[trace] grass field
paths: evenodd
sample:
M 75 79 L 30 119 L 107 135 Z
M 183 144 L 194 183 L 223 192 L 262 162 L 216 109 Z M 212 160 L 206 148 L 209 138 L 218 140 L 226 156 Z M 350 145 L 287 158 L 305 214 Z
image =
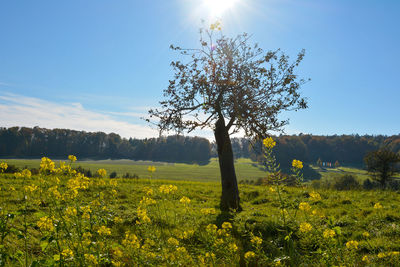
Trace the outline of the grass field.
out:
M 78 161 L 74 163 L 74 166 L 81 166 L 86 169 L 90 169 L 93 173 L 97 171 L 97 169 L 104 168 L 109 173 L 115 171 L 119 177 L 128 172 L 131 174 L 136 174 L 141 178 L 149 178 L 148 165 L 154 165 L 158 171 L 154 174 L 154 178 L 163 179 L 179 180 L 202 181 L 220 181 L 220 174 L 218 162 L 217 158 L 212 158 L 209 164 L 204 165 L 177 163 L 170 163 L 143 161 L 121 160 L 109 160 L 87 161 Z M 265 177 L 266 173 L 258 168 L 250 159 L 242 159 L 242 158 L 235 161 L 236 172 L 238 180 L 256 180 Z M 41 159 L 34 160 L 18 159 L 0 159 L 2 161 L 16 166 L 21 168 L 25 167 L 32 168 L 38 168 Z

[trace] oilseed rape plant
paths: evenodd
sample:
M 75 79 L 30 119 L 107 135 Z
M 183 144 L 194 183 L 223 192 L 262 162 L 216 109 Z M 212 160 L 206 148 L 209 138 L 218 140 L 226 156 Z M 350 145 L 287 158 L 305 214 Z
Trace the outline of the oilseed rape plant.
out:
M 311 190 L 299 181 L 295 186 L 287 186 L 272 152 L 276 144 L 271 137 L 264 144 L 268 173 L 271 183 L 266 186 L 239 185 L 243 204 L 243 211 L 239 213 L 221 213 L 218 208 L 219 187 L 212 183 L 152 179 L 155 169 L 149 167 L 149 176 L 134 181 L 130 179 L 108 178 L 105 169 L 99 169 L 96 178 L 89 178 L 75 170 L 76 157 L 69 156 L 68 161 L 57 164 L 47 157 L 42 158 L 38 172 L 32 172 L 26 169 L 15 173 L 1 173 L 0 204 L 0 266 L 306 266 L 398 266 L 400 262 L 398 241 L 391 237 L 400 231 L 398 215 L 387 207 L 396 207 L 400 201 L 399 196 L 385 192 L 366 192 L 363 197 L 350 192 L 336 192 Z M 358 199 L 349 204 L 342 205 L 343 199 Z M 8 164 L 4 161 L 0 165 L 1 170 L 7 170 Z M 293 172 L 293 176 L 299 180 L 302 174 Z M 298 161 L 293 168 L 301 171 Z

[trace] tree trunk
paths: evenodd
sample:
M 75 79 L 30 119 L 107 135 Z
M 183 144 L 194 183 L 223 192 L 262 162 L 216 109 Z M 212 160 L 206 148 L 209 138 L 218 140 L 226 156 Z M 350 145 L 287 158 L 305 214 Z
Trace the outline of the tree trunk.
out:
M 227 211 L 232 210 L 241 211 L 239 200 L 239 194 L 237 180 L 235 172 L 233 154 L 231 142 L 228 131 L 226 128 L 224 118 L 220 116 L 216 123 L 216 126 L 214 132 L 217 147 L 219 162 L 221 176 L 222 192 L 220 207 L 222 211 Z

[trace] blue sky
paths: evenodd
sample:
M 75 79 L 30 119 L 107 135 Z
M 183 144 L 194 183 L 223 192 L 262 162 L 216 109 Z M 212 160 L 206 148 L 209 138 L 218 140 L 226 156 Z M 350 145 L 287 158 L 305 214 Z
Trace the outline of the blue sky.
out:
M 206 24 L 214 19 L 212 12 L 203 0 L 155 0 L 147 1 L 107 0 L 31 1 L 0 1 L 0 126 L 38 126 L 48 128 L 66 128 L 90 131 L 116 132 L 123 136 L 143 138 L 157 135 L 156 131 L 140 119 L 150 107 L 156 107 L 162 98 L 162 91 L 173 76 L 169 63 L 178 56 L 168 48 L 171 43 L 190 48 L 198 46 L 198 31 L 202 19 L 206 19 Z M 282 118 L 290 118 L 290 123 L 285 129 L 288 134 L 306 133 L 327 135 L 336 134 L 399 134 L 400 116 L 399 102 L 400 96 L 399 76 L 400 48 L 400 1 L 351 0 L 237 0 L 232 7 L 219 15 L 226 35 L 234 35 L 244 32 L 252 34 L 251 42 L 256 42 L 265 50 L 281 49 L 293 57 L 302 49 L 306 49 L 306 56 L 298 71 L 304 77 L 312 80 L 301 88 L 302 94 L 309 99 L 310 108 L 297 112 L 284 113 Z M 212 137 L 211 130 L 194 133 L 201 136 Z

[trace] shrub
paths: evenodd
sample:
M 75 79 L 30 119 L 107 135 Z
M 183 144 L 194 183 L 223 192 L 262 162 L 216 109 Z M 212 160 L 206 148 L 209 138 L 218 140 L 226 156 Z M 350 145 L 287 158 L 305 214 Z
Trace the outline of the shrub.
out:
M 360 184 L 356 177 L 354 175 L 346 174 L 337 178 L 336 179 L 333 184 L 333 188 L 337 190 L 351 190 L 360 188 Z
M 109 177 L 112 178 L 116 178 L 117 177 L 117 173 L 118 172 L 115 171 L 111 172 Z

